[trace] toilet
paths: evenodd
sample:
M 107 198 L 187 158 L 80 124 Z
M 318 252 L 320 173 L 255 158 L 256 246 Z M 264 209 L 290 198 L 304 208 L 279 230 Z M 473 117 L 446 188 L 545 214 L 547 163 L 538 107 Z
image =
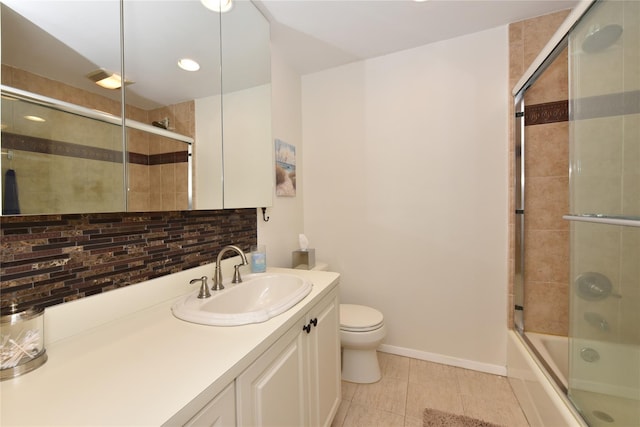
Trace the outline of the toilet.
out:
M 349 304 L 340 304 L 340 335 L 342 351 L 342 380 L 357 383 L 373 383 L 380 380 L 381 374 L 376 350 L 386 335 L 386 330 L 382 313 L 373 308 L 361 305 Z
M 349 382 L 366 384 L 380 381 L 381 373 L 376 350 L 386 335 L 386 330 L 382 313 L 375 309 L 367 306 L 351 304 L 340 304 L 340 336 L 342 355 L 342 379 Z M 329 265 L 323 262 L 318 262 L 312 270 L 329 271 Z

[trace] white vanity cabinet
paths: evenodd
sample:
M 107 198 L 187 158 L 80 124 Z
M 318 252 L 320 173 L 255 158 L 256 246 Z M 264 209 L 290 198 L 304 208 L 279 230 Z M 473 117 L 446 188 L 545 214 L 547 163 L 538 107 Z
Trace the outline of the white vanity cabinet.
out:
M 192 418 L 188 422 L 183 425 L 186 427 L 231 427 L 236 425 L 235 389 L 234 383 L 231 383 Z
M 341 399 L 341 368 L 339 322 L 339 303 L 336 290 L 335 290 L 309 312 L 309 322 L 315 320 L 315 325 L 305 337 L 309 378 L 308 394 L 309 426 L 330 426 L 339 406 Z
M 237 420 L 238 426 L 326 426 L 330 425 L 340 403 L 340 369 L 339 310 L 337 291 L 335 289 L 316 305 L 298 322 L 264 353 L 236 379 L 236 394 L 238 413 Z
M 207 265 L 91 298 L 86 298 L 46 310 L 45 316 L 49 340 L 47 347 L 48 361 L 42 367 L 17 378 L 0 382 L 0 425 L 111 425 L 214 426 L 218 427 L 267 425 L 304 427 L 329 426 L 340 402 L 340 366 L 338 274 L 334 272 L 269 268 L 269 272 L 297 275 L 314 283 L 310 294 L 289 310 L 265 322 L 235 327 L 211 327 L 183 321 L 172 315 L 171 306 L 186 291 L 194 291 L 188 284 L 192 278 L 212 274 Z M 40 399 L 33 396 L 56 396 L 56 399 Z M 226 265 L 232 270 L 234 260 L 230 257 Z M 92 390 L 91 399 L 86 398 L 86 390 Z
M 306 386 L 304 338 L 301 326 L 296 325 L 283 336 L 236 379 L 238 416 L 237 420 L 238 426 L 307 426 L 305 391 Z

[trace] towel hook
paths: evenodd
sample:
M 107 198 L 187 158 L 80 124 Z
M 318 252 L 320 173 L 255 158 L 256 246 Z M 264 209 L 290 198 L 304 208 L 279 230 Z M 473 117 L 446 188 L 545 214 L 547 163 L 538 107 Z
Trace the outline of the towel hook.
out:
M 262 212 L 263 220 L 264 222 L 268 222 L 270 218 L 271 217 L 266 216 L 266 212 L 267 208 L 266 207 L 262 207 Z

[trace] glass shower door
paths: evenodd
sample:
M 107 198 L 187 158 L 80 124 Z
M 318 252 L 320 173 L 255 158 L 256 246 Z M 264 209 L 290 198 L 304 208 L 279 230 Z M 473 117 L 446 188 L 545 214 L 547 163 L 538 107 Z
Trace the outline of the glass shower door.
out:
M 570 214 L 565 218 L 571 221 L 570 355 L 569 396 L 591 426 L 640 426 L 640 1 L 598 1 L 570 34 Z

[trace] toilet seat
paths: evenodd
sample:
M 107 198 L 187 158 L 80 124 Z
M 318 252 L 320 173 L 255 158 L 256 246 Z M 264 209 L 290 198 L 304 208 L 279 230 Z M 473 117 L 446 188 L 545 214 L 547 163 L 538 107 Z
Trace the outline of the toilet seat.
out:
M 370 307 L 360 305 L 348 304 L 340 304 L 340 328 L 342 331 L 353 332 L 366 332 L 373 331 L 382 327 L 384 319 L 382 313 L 377 310 Z

